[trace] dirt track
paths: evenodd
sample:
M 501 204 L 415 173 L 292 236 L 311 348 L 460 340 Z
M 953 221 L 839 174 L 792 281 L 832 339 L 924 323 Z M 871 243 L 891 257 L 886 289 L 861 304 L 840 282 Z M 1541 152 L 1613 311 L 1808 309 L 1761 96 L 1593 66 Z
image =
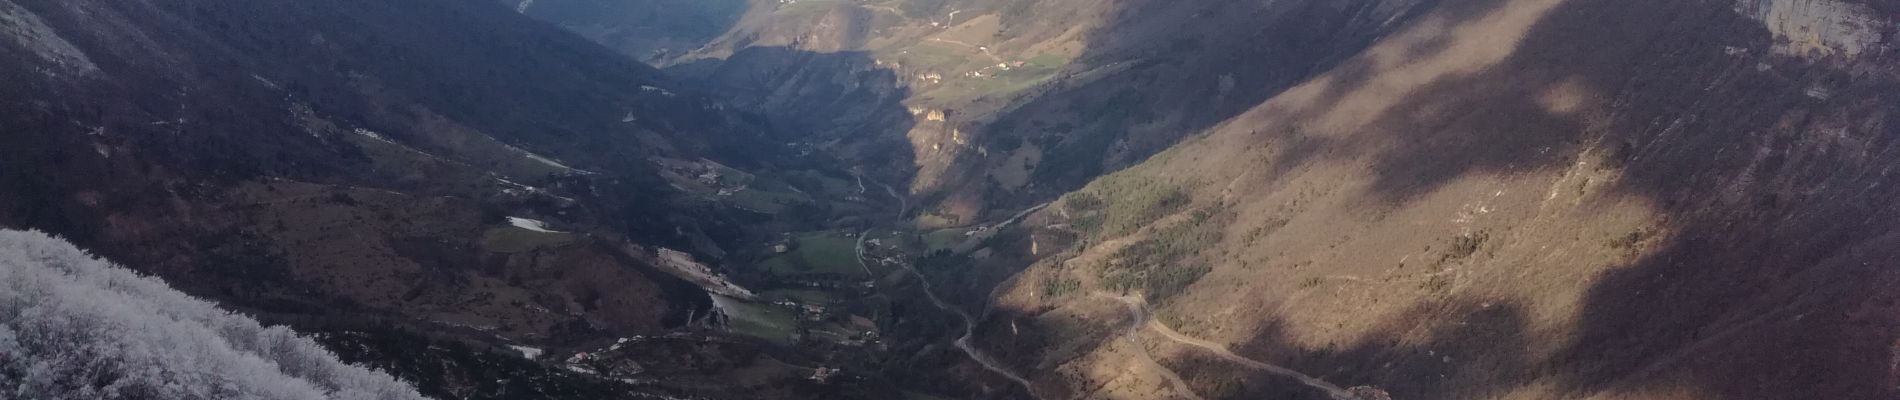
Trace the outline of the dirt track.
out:
M 1144 322 L 1167 338 L 1179 343 L 1204 349 L 1222 358 L 1247 367 L 1272 374 L 1297 380 L 1305 385 L 1325 392 L 1335 400 L 1352 400 L 1356 398 L 1341 387 L 1294 370 L 1244 357 L 1230 351 L 1225 346 L 1179 333 L 1160 321 L 1148 318 L 1147 304 L 1143 298 L 1138 296 L 1117 296 L 1099 292 L 1095 295 L 1113 298 L 1127 304 L 1133 312 L 1137 312 L 1137 323 Z
M 1150 320 L 1144 306 L 1140 303 L 1113 296 L 1097 293 L 1098 296 L 1107 297 L 1119 300 L 1127 306 L 1132 318 L 1124 334 L 1124 339 L 1132 344 L 1140 357 L 1142 362 L 1157 371 L 1167 380 L 1179 395 L 1190 399 L 1201 400 L 1206 400 L 1197 394 L 1192 389 L 1179 374 L 1154 360 L 1153 356 L 1140 341 L 1139 333 Z

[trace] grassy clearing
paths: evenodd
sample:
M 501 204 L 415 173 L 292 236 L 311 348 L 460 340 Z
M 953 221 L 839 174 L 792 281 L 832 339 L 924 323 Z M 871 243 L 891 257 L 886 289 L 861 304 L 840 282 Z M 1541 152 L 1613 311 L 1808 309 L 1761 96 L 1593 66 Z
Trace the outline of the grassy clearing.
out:
M 914 224 L 920 228 L 924 228 L 945 227 L 957 224 L 957 220 L 940 215 L 929 213 L 925 213 L 916 217 Z
M 811 205 L 816 201 L 809 195 L 800 191 L 786 182 L 763 176 L 746 174 L 732 170 L 736 172 L 722 175 L 721 181 L 728 185 L 744 185 L 745 189 L 733 194 L 731 201 L 736 206 L 768 214 L 778 214 L 795 207 Z
M 808 332 L 812 337 L 835 341 L 853 340 L 855 338 L 862 338 L 861 331 L 857 331 L 836 323 L 825 323 L 821 325 L 813 328 Z
M 1035 68 L 1055 68 L 1063 66 L 1069 63 L 1070 61 L 1058 55 L 1044 53 L 1031 58 L 1025 61 L 1026 65 Z
M 797 342 L 797 317 L 791 309 L 775 305 L 750 303 L 733 299 L 715 297 L 717 304 L 730 316 L 729 325 L 731 331 L 738 334 L 760 338 L 777 344 L 790 345 Z
M 781 299 L 785 299 L 807 304 L 825 304 L 829 303 L 831 296 L 825 292 L 813 290 L 787 289 L 780 290 L 771 290 L 760 293 L 763 298 L 774 300 Z
M 833 6 L 841 2 L 841 0 L 803 0 L 792 3 L 781 5 L 775 12 L 783 18 L 791 18 L 796 16 L 816 14 L 827 12 L 831 10 Z
M 831 202 L 831 209 L 834 215 L 856 215 L 876 213 L 878 210 L 862 204 L 845 202 Z
M 854 181 L 831 176 L 814 170 L 803 170 L 792 173 L 786 180 L 804 187 L 808 190 L 816 190 L 821 192 L 824 197 L 833 198 L 841 198 L 859 193 L 859 188 Z
M 733 194 L 730 200 L 734 206 L 767 214 L 779 214 L 792 207 L 811 203 L 813 199 L 801 193 L 786 191 L 770 191 L 749 188 Z
M 904 55 L 906 63 L 920 68 L 947 71 L 955 70 L 955 66 L 981 61 L 986 63 L 988 59 L 975 50 L 952 44 L 929 41 L 923 41 L 907 48 L 909 52 Z
M 739 387 L 761 387 L 791 380 L 797 380 L 808 376 L 813 372 L 812 368 L 790 364 L 768 355 L 760 354 L 744 366 L 731 370 L 722 376 L 730 377 L 728 382 Z
M 834 231 L 824 231 L 799 234 L 795 238 L 796 248 L 790 252 L 767 259 L 760 264 L 773 273 L 780 275 L 823 274 L 862 275 L 863 271 L 856 258 L 856 239 L 845 237 L 843 233 Z
M 971 83 L 965 91 L 946 91 L 945 95 L 952 98 L 959 96 L 978 97 L 993 96 L 1013 93 L 1024 90 L 1049 80 L 1055 76 L 1056 68 L 1025 67 L 1005 71 L 996 71 L 994 76 L 986 78 L 979 78 Z
M 544 248 L 568 245 L 576 241 L 574 235 L 569 233 L 559 233 L 539 232 L 510 226 L 490 229 L 483 234 L 482 241 L 483 247 L 489 251 L 501 253 L 518 253 L 531 251 Z
M 686 192 L 704 196 L 710 196 L 717 192 L 718 188 L 703 184 L 696 180 L 670 171 L 664 171 L 659 175 L 670 184 L 675 186 Z
M 951 249 L 962 243 L 967 237 L 965 234 L 967 230 L 962 228 L 952 228 L 933 231 L 925 234 L 923 240 L 926 247 L 926 252 L 932 252 L 943 250 Z

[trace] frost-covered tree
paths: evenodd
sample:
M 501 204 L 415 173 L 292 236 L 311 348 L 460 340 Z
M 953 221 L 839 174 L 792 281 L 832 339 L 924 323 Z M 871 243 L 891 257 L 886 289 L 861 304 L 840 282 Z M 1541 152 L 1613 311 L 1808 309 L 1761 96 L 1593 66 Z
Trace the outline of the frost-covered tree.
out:
M 157 279 L 141 276 L 93 256 L 64 241 L 41 233 L 0 230 L 0 399 L 423 399 L 413 387 L 388 375 L 339 361 L 334 354 L 284 327 L 266 327 L 245 316 L 219 309 L 215 304 L 179 293 Z

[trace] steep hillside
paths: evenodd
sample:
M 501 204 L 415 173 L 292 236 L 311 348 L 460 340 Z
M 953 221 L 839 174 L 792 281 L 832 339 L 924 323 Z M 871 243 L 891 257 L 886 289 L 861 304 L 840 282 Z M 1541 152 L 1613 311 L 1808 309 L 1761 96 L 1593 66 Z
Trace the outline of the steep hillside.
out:
M 920 224 L 927 226 L 970 225 L 994 210 L 1018 210 L 1080 186 L 1095 176 L 1131 165 L 1191 134 L 1237 113 L 1351 54 L 1414 14 L 1417 1 L 1367 0 L 1332 2 L 1202 2 L 1078 0 L 1040 1 L 954 0 L 850 1 L 844 0 L 758 1 L 723 34 L 695 51 L 655 62 L 724 90 L 736 105 L 759 112 L 792 129 L 789 141 L 803 142 L 861 164 L 892 181 L 908 181 L 909 192 L 922 202 Z M 646 26 L 637 18 L 623 21 L 626 30 Z M 566 26 L 574 23 L 556 16 L 543 16 Z
M 1900 206 L 1900 155 L 1900 3 L 1888 0 L 745 0 L 334 1 L 0 0 L 0 169 L 0 227 L 45 229 L 258 320 L 295 326 L 341 356 L 415 383 L 420 394 L 449 398 L 807 398 L 1260 399 L 1900 399 Z M 0 379 L 21 379 L 21 370 L 0 353 Z
M 1383 391 L 1398 399 L 1561 398 L 1704 399 L 1897 398 L 1900 329 L 1894 197 L 1900 74 L 1894 3 L 1832 0 L 1691 1 L 1563 0 L 1470 0 L 1433 3 L 1389 36 L 1321 73 L 1129 170 L 1106 176 L 1067 196 L 994 246 L 980 278 L 946 283 L 975 295 L 1002 281 L 978 342 L 1030 375 L 1041 398 L 1332 398 Z
M 495 4 L 453 1 L 221 2 L 151 1 L 0 1 L 0 129 L 0 226 L 38 228 L 60 234 L 175 283 L 183 290 L 257 313 L 350 318 L 388 317 L 482 340 L 560 341 L 605 335 L 650 332 L 680 324 L 709 305 L 700 288 L 654 267 L 654 248 L 665 247 L 716 257 L 741 236 L 729 218 L 731 208 L 671 189 L 657 160 L 720 159 L 742 169 L 784 158 L 760 156 L 785 152 L 753 138 L 767 131 L 641 64 Z
M 748 4 L 747 0 L 664 0 L 642 1 L 582 0 L 499 0 L 505 4 L 515 7 L 518 12 L 545 20 L 556 21 L 563 27 L 620 52 L 644 61 L 660 61 L 695 49 L 725 32 L 745 10 Z
M 783 129 L 642 64 L 501 4 L 450 0 L 360 1 L 0 1 L 0 131 L 0 226 L 50 231 L 257 320 L 297 327 L 348 360 L 376 366 L 414 383 L 423 395 L 466 399 L 807 398 L 886 399 L 902 395 L 879 371 L 883 348 L 878 339 L 881 304 L 870 301 L 825 311 L 828 288 L 850 301 L 884 295 L 838 267 L 861 269 L 847 233 L 904 201 L 809 148 L 784 145 Z M 802 257 L 778 270 L 739 269 L 737 264 L 775 256 L 773 242 L 791 245 L 788 232 L 810 232 L 812 258 L 829 264 L 820 269 Z
M 92 256 L 64 241 L 37 232 L 0 231 L 0 382 L 7 383 L 0 394 L 8 398 L 55 399 L 123 398 L 204 399 L 423 399 L 414 388 L 387 375 L 343 362 L 310 340 L 282 326 L 267 327 L 171 289 L 162 282 L 136 274 Z

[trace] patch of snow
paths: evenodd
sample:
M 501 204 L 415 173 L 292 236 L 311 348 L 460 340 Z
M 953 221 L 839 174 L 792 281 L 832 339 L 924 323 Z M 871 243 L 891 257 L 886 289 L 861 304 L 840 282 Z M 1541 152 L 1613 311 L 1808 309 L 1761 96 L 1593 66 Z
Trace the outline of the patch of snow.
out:
M 440 157 L 435 155 L 392 140 L 376 132 L 362 128 L 356 128 L 351 131 L 355 134 L 380 142 L 394 146 L 401 150 L 416 154 L 431 160 L 444 163 L 452 164 L 467 165 L 465 163 Z M 305 129 L 314 137 L 323 138 L 319 130 L 313 129 Z M 293 109 L 293 112 L 308 112 L 297 110 Z
M 523 357 L 530 359 L 538 359 L 544 352 L 544 350 L 532 347 L 515 345 L 509 345 L 510 348 L 522 354 Z
M 275 90 L 281 89 L 279 85 L 272 81 L 262 76 L 255 74 L 250 75 L 257 81 L 268 88 Z
M 356 134 L 367 137 L 371 139 L 390 144 L 397 144 L 397 143 L 373 131 L 362 128 L 357 128 L 352 131 Z
M 510 145 L 502 144 L 507 148 L 520 154 L 529 159 L 543 164 L 552 167 L 564 170 L 571 174 L 586 175 L 593 175 L 598 173 L 573 168 L 553 159 Z
M 573 169 L 557 161 L 532 153 L 525 153 L 526 157 L 530 159 L 544 164 L 550 166 L 562 169 L 573 170 Z
M 653 86 L 647 85 L 642 85 L 641 90 L 645 92 L 656 92 L 664 96 L 669 97 L 673 97 L 677 95 L 669 90 Z
M 547 233 L 565 233 L 548 229 L 546 223 L 538 220 L 516 217 L 508 217 L 509 222 L 516 227 L 532 231 Z
M 522 0 L 517 6 L 517 13 L 525 13 L 534 4 L 536 0 Z
M 513 188 L 503 188 L 502 193 L 510 195 L 519 195 L 525 193 L 536 194 L 550 197 L 568 202 L 575 202 L 576 200 L 572 198 L 556 195 L 544 189 L 532 186 L 522 184 L 491 174 L 491 178 L 504 185 L 512 187 Z

